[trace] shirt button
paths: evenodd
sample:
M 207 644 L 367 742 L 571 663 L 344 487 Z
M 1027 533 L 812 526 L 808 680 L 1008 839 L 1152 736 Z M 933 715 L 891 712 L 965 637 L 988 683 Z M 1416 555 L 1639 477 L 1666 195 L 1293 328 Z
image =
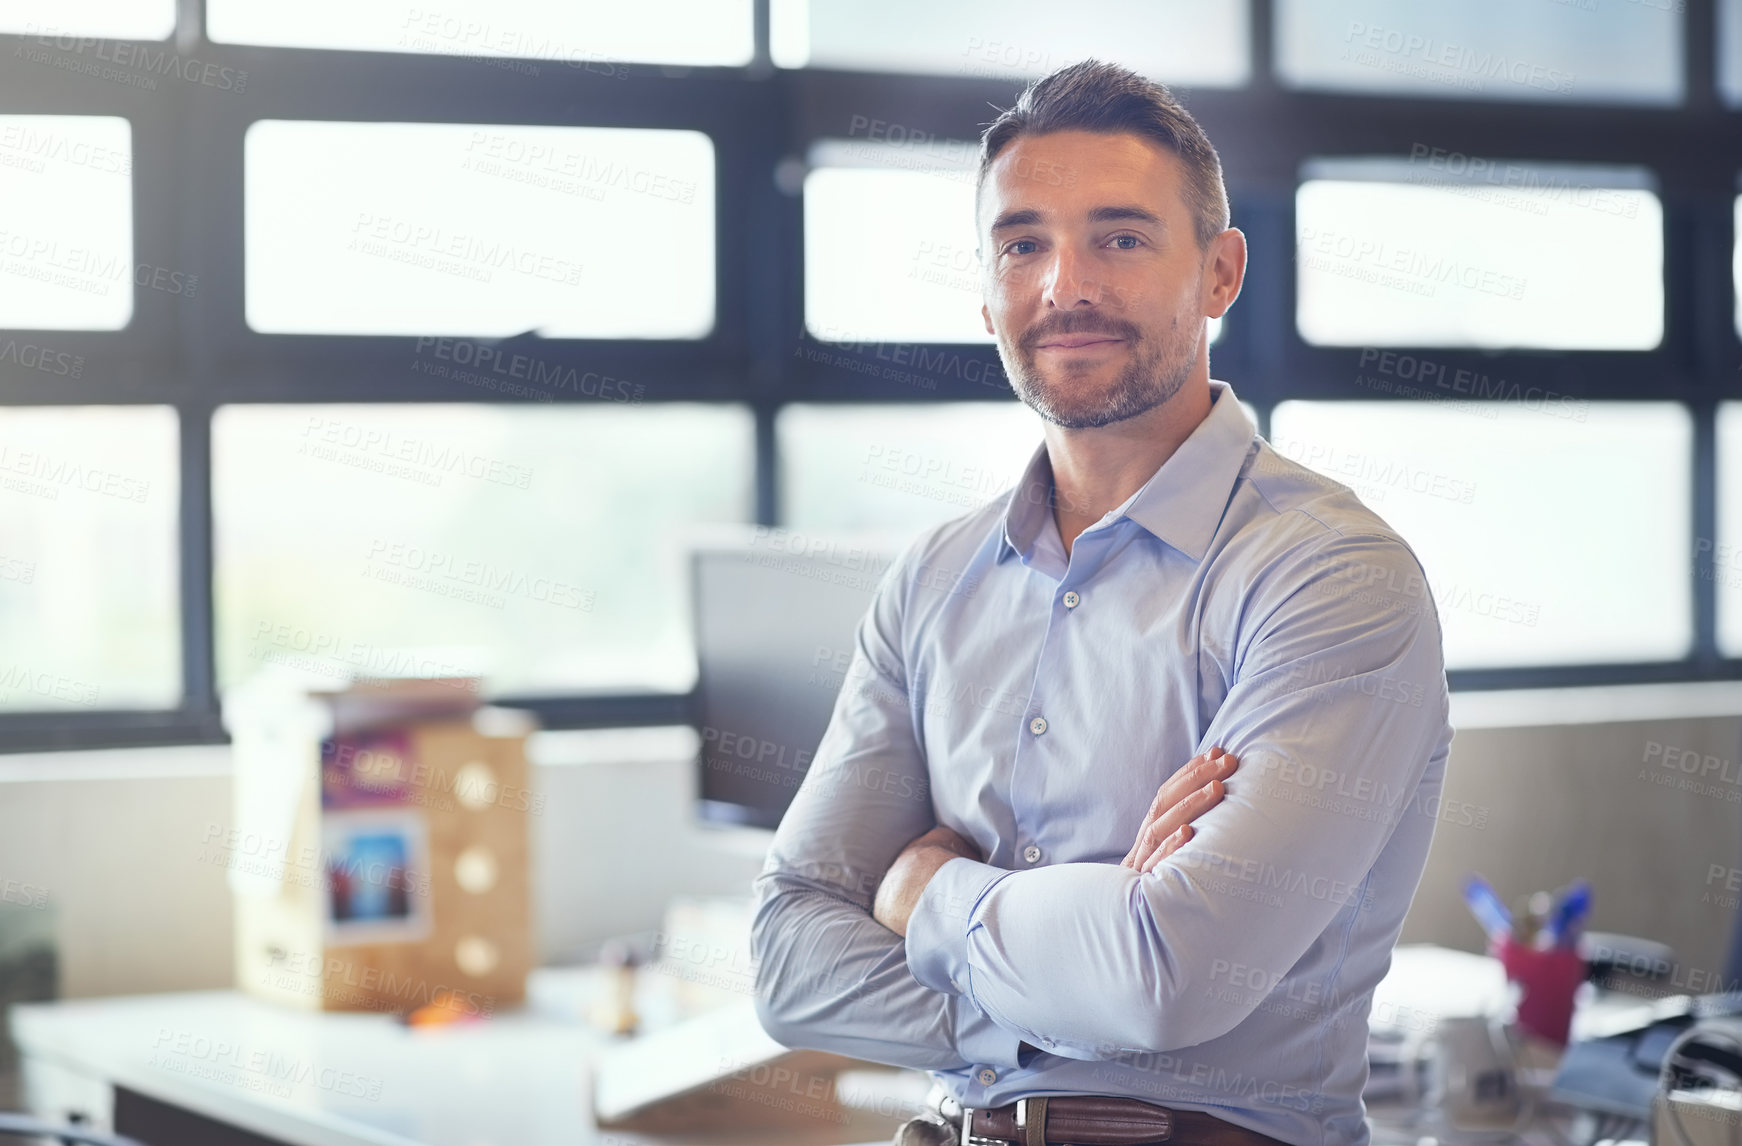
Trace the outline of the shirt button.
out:
M 987 1067 L 983 1067 L 978 1072 L 976 1077 L 979 1083 L 983 1086 L 991 1086 L 996 1080 L 997 1076 L 995 1071 L 991 1068 Z
M 1067 591 L 1063 596 L 1062 600 L 1064 605 L 1068 609 L 1073 609 L 1077 607 L 1081 599 L 1080 595 L 1075 591 Z
M 1031 844 L 1024 849 L 1023 855 L 1026 862 L 1033 864 L 1040 860 L 1042 852 L 1038 846 Z
M 1031 733 L 1038 736 L 1044 733 L 1048 727 L 1047 722 L 1043 716 L 1037 715 L 1031 719 L 1028 726 Z

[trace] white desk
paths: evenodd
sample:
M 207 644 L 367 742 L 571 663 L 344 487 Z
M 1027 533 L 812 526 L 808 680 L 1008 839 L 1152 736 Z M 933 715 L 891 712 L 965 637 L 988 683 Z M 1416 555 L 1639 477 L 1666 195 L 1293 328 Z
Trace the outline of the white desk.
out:
M 591 1112 L 590 1064 L 611 1038 L 533 1007 L 478 1023 L 436 1028 L 406 1028 L 387 1015 L 295 1012 L 230 991 L 82 1000 L 14 1007 L 11 1029 L 24 1058 L 26 1088 L 76 1096 L 95 1107 L 105 1088 L 119 1088 L 291 1146 L 570 1146 L 692 1142 L 760 1144 L 767 1146 L 887 1142 L 898 1121 L 861 1110 L 841 1124 L 813 1119 L 811 1126 L 791 1131 L 720 1131 L 703 1136 L 652 1136 L 597 1128 Z M 528 994 L 572 997 L 577 971 L 535 971 Z M 101 1107 L 87 1112 L 101 1126 L 107 1113 Z
M 573 1019 L 592 982 L 587 971 L 543 969 L 529 979 L 529 1007 L 482 1023 L 434 1029 L 408 1029 L 385 1015 L 294 1012 L 231 992 L 158 995 L 19 1006 L 12 1013 L 12 1030 L 26 1061 L 26 1086 L 58 1088 L 85 1103 L 102 1126 L 102 1090 L 117 1087 L 292 1146 L 615 1146 L 675 1142 L 784 1146 L 888 1142 L 900 1114 L 862 1110 L 843 1123 L 808 1117 L 793 1131 L 720 1129 L 705 1135 L 656 1136 L 598 1129 L 592 1116 L 591 1063 L 613 1041 Z M 1505 980 L 1494 960 L 1429 948 L 1399 948 L 1391 973 L 1375 994 L 1374 1018 L 1489 1013 L 1505 994 Z M 1375 1146 L 1414 1143 L 1419 1134 L 1393 1119 L 1406 1112 L 1370 1106 Z M 652 993 L 637 991 L 652 1026 L 661 1025 Z M 1525 1134 L 1521 1143 L 1553 1142 L 1555 1137 Z

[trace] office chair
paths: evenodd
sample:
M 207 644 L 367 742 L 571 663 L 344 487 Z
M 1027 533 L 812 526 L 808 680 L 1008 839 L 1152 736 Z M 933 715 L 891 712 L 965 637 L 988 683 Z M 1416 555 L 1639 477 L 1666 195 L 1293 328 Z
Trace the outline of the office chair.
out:
M 92 1131 L 75 1126 L 53 1124 L 33 1118 L 15 1114 L 0 1112 L 0 1137 L 36 1137 L 54 1139 L 69 1146 L 146 1146 L 134 1139 L 122 1136 Z

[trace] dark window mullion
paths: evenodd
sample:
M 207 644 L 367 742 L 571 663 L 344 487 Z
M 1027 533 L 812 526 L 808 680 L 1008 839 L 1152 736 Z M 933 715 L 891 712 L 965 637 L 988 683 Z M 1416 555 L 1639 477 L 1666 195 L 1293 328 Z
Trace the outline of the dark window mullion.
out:
M 753 407 L 755 422 L 754 489 L 754 524 L 777 527 L 782 521 L 782 508 L 779 496 L 779 471 L 780 463 L 775 424 L 779 407 L 772 401 L 758 401 Z
M 173 37 L 178 52 L 185 53 L 196 50 L 206 43 L 205 14 L 206 0 L 176 0 L 177 14 L 177 25 Z
M 1695 426 L 1690 479 L 1693 483 L 1692 512 L 1693 551 L 1689 574 L 1692 579 L 1695 644 L 1692 657 L 1702 672 L 1713 672 L 1719 667 L 1721 659 L 1717 644 L 1715 547 L 1717 530 L 1717 500 L 1716 401 L 1702 399 L 1690 404 Z
M 1251 75 L 1248 86 L 1255 91 L 1272 92 L 1278 85 L 1275 46 L 1275 17 L 1273 0 L 1249 0 L 1249 44 Z
M 179 405 L 180 506 L 178 528 L 180 627 L 182 650 L 183 708 L 193 714 L 216 716 L 218 709 L 215 669 L 212 515 L 212 469 L 211 428 L 213 408 L 202 401 Z
M 1691 111 L 1718 111 L 1721 107 L 1717 86 L 1717 57 L 1718 46 L 1716 9 L 1721 0 L 1686 0 L 1682 30 L 1685 95 L 1684 106 Z

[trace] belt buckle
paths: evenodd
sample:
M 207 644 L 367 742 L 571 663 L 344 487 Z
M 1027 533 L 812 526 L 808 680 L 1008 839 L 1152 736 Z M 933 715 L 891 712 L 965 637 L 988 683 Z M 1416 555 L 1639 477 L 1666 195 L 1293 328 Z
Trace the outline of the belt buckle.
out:
M 990 1138 L 977 1135 L 971 1133 L 972 1119 L 974 1112 L 974 1108 L 963 1106 L 960 1139 L 960 1146 L 1010 1146 L 1006 1139 L 998 1138 Z

